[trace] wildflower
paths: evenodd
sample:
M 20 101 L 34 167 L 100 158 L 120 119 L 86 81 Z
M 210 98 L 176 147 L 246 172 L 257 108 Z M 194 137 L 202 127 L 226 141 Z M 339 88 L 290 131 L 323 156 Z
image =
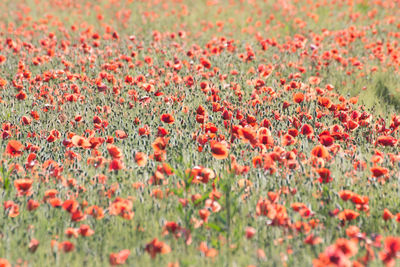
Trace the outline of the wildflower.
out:
M 18 179 L 14 181 L 14 185 L 16 188 L 18 192 L 18 196 L 30 196 L 32 193 L 31 189 L 33 182 L 33 180 L 31 179 Z
M 7 145 L 6 148 L 6 152 L 9 156 L 14 157 L 18 157 L 22 155 L 22 151 L 21 150 L 24 146 L 18 141 L 14 140 L 10 140 Z
M 170 252 L 171 250 L 171 248 L 166 244 L 160 241 L 156 238 L 149 242 L 151 243 L 146 244 L 145 251 L 148 252 L 153 259 L 155 258 L 157 254 L 166 254 Z
M 126 249 L 121 251 L 117 253 L 111 253 L 109 257 L 109 261 L 110 265 L 114 266 L 119 265 L 125 264 L 125 263 L 128 258 L 130 254 L 130 250 Z
M 228 152 L 229 154 L 227 147 L 223 143 L 219 142 L 215 142 L 211 143 L 211 151 L 214 158 L 219 159 L 226 159 L 228 156 Z

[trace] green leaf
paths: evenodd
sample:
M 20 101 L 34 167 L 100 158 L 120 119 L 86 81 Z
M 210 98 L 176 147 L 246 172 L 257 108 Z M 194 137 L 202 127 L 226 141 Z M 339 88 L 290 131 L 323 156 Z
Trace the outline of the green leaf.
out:
M 219 232 L 223 232 L 223 229 L 219 226 L 217 224 L 211 223 L 210 223 L 203 224 L 207 227 L 209 227 Z

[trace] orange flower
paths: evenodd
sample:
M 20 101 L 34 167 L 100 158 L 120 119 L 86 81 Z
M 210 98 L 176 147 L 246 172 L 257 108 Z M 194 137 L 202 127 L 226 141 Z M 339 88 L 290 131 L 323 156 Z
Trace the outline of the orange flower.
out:
M 394 216 L 386 207 L 383 212 L 382 218 L 386 221 L 394 218 Z
M 128 136 L 125 131 L 121 130 L 116 130 L 115 133 L 117 138 L 122 139 L 124 139 L 128 137 Z
M 358 237 L 356 236 L 360 233 L 360 229 L 356 226 L 349 226 L 346 230 L 346 234 L 349 238 L 353 238 Z
M 291 135 L 290 134 L 286 134 L 282 136 L 281 141 L 282 146 L 288 146 L 296 143 L 296 139 Z
M 318 85 L 320 83 L 321 79 L 319 77 L 313 76 L 311 78 L 310 76 L 308 80 L 311 85 Z
M 91 146 L 91 145 L 87 139 L 81 136 L 75 135 L 71 138 L 71 140 L 72 144 L 77 147 L 84 148 L 90 148 Z
M 226 145 L 220 142 L 212 142 L 211 145 L 211 151 L 214 158 L 219 159 L 225 159 L 227 158 L 229 153 L 228 154 L 228 150 L 226 146 Z
M 330 108 L 332 104 L 330 99 L 326 97 L 318 97 L 318 104 L 321 106 L 328 108 Z
M 132 201 L 128 199 L 124 199 L 119 197 L 118 196 L 110 206 L 109 210 L 109 214 L 112 215 L 116 216 L 118 215 L 125 219 L 129 220 L 133 218 L 134 214 L 133 210 L 132 212 L 133 205 Z
M 342 191 L 341 191 L 338 193 L 340 198 L 345 201 L 349 200 L 353 195 L 353 192 L 349 190 L 344 190 Z
M 123 155 L 121 151 L 117 146 L 110 144 L 107 145 L 107 150 L 113 159 L 120 159 L 124 156 Z
M 147 155 L 145 153 L 141 152 L 137 152 L 135 155 L 135 161 L 138 165 L 138 166 L 142 167 L 146 165 L 147 163 Z
M 22 155 L 22 151 L 20 151 L 24 146 L 18 141 L 14 140 L 10 140 L 7 145 L 6 148 L 6 152 L 9 156 L 14 157 L 18 157 Z
M 158 152 L 163 151 L 165 151 L 166 148 L 168 143 L 169 138 L 161 137 L 157 137 L 153 143 L 152 142 L 152 147 L 154 151 Z
M 400 245 L 400 238 L 398 237 L 394 237 L 390 236 L 385 239 L 384 244 L 384 250 L 379 253 L 380 259 L 384 262 L 386 266 L 394 266 L 395 264 L 395 259 L 399 257 Z
M 306 244 L 313 245 L 317 245 L 321 243 L 322 243 L 322 239 L 320 237 L 313 235 L 315 234 L 311 234 L 309 235 L 304 239 L 304 243 Z
M 0 267 L 12 267 L 8 260 L 4 258 L 0 258 Z
M 357 241 L 349 240 L 344 238 L 340 238 L 336 240 L 335 245 L 335 246 L 343 252 L 346 257 L 351 257 L 358 253 Z
M 19 214 L 19 205 L 10 200 L 4 202 L 4 210 L 7 211 L 8 211 L 8 216 L 12 218 L 17 217 Z
M 354 211 L 349 209 L 346 209 L 341 212 L 340 212 L 338 216 L 340 220 L 345 221 L 351 221 L 355 219 L 359 216 L 359 213 L 358 213 Z
M 94 234 L 94 232 L 90 227 L 89 225 L 83 224 L 82 224 L 78 230 L 78 233 L 82 236 L 86 237 L 90 236 Z
M 104 216 L 104 212 L 102 208 L 97 206 L 92 206 L 88 207 L 85 211 L 85 212 L 87 215 L 91 215 L 93 217 L 97 219 L 102 219 Z
M 112 266 L 125 264 L 126 260 L 127 260 L 130 254 L 130 250 L 126 249 L 116 253 L 111 253 L 109 257 L 109 261 Z
M 351 262 L 341 250 L 341 249 L 336 246 L 337 245 L 332 245 L 328 247 L 327 247 L 323 253 L 319 254 L 319 258 L 313 260 L 313 265 L 314 267 L 333 266 L 337 266 L 346 267 L 351 266 Z
M 321 145 L 318 145 L 314 147 L 311 152 L 311 156 L 312 154 L 313 156 L 325 159 L 329 158 L 330 155 L 328 151 L 325 147 Z
M 190 170 L 187 170 L 186 173 L 190 173 L 190 176 L 193 177 L 192 183 L 196 183 L 200 182 L 204 183 L 208 183 L 209 180 L 215 178 L 215 174 L 213 170 L 199 166 L 197 166 Z
M 206 243 L 207 242 L 201 242 L 199 248 L 200 251 L 203 252 L 206 257 L 212 258 L 217 256 L 218 255 L 218 251 L 217 250 L 213 248 L 209 248 Z
M 7 59 L 4 55 L 0 55 L 0 64 L 4 63 Z
M 79 207 L 79 203 L 76 200 L 70 199 L 67 200 L 66 199 L 62 205 L 62 208 L 68 212 L 71 213 L 73 213 L 77 211 Z
M 154 259 L 158 253 L 162 254 L 166 254 L 170 252 L 171 250 L 171 248 L 166 244 L 160 241 L 156 238 L 146 245 L 145 250 L 150 254 L 151 258 L 153 258 Z
M 299 104 L 300 103 L 304 101 L 304 94 L 300 92 L 296 92 L 298 93 L 294 93 L 293 96 L 293 100 L 294 102 Z
M 369 200 L 370 199 L 366 196 L 361 196 L 357 194 L 353 193 L 351 197 L 351 201 L 355 204 L 360 205 L 364 205 L 368 204 Z

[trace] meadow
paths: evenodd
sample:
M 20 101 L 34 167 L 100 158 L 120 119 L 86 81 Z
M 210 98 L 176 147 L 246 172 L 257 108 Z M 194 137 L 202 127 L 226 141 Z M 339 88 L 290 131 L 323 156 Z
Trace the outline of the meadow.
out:
M 400 0 L 201 0 L 2 0 L 0 8 L 0 267 L 19 266 L 287 266 L 395 266 L 400 264 L 400 117 Z

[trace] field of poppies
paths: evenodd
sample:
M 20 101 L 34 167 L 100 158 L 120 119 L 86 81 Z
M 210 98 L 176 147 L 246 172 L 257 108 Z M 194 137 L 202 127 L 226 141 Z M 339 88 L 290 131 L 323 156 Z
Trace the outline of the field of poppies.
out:
M 400 0 L 394 0 L 90 0 L 1 0 L 0 9 L 0 266 L 204 266 L 394 266 L 400 262 L 400 219 Z

